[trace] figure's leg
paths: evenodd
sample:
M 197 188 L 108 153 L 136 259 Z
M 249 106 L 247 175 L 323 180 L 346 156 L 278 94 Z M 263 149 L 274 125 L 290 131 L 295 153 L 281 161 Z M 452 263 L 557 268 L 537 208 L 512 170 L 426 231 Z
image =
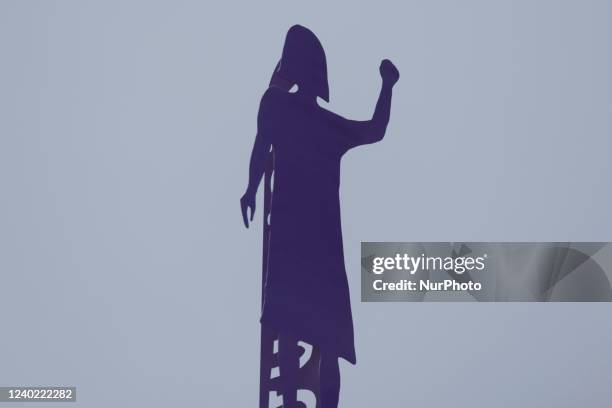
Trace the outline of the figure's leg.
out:
M 321 352 L 320 371 L 320 396 L 322 404 L 322 408 L 337 408 L 339 399 L 340 383 L 340 376 L 338 356 L 333 353 L 329 354 L 322 350 Z
M 297 395 L 299 363 L 299 349 L 297 343 L 297 339 L 289 334 L 281 332 L 279 335 L 279 358 L 280 380 L 281 390 L 283 401 L 283 408 L 292 408 L 296 407 L 297 401 Z

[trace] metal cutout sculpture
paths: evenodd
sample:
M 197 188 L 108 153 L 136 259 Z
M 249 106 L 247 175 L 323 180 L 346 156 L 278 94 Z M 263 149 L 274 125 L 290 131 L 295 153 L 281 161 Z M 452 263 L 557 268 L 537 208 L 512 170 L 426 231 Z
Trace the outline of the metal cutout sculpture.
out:
M 290 28 L 287 34 L 281 60 L 274 71 L 270 86 L 261 99 L 257 123 L 258 129 L 250 160 L 248 188 L 241 199 L 243 221 L 247 229 L 254 216 L 256 194 L 260 181 L 264 178 L 264 211 L 261 336 L 260 408 L 269 408 L 271 394 L 282 395 L 282 408 L 305 407 L 304 401 L 298 401 L 298 390 L 310 390 L 314 395 L 316 408 L 337 408 L 340 386 L 339 357 L 356 364 L 350 299 L 343 255 L 339 194 L 341 156 L 353 147 L 376 142 L 384 137 L 390 115 L 392 88 L 399 78 L 399 72 L 389 60 L 383 60 L 380 66 L 382 86 L 372 119 L 364 121 L 348 120 L 318 106 L 317 97 L 329 101 L 325 52 L 317 37 L 307 28 L 297 25 Z M 313 347 L 309 356 L 298 342 L 305 342 Z M 297 84 L 297 92 L 288 92 Z M 307 359 L 300 365 L 300 357 Z M 277 368 L 279 375 L 272 376 Z

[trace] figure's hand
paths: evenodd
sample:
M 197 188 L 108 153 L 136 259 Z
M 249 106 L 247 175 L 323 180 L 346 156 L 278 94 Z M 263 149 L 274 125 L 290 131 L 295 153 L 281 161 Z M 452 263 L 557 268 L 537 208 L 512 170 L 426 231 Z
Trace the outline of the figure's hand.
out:
M 255 210 L 255 204 L 256 200 L 255 195 L 247 191 L 240 200 L 241 210 L 244 224 L 247 229 L 249 226 L 249 219 L 247 210 L 250 208 L 250 221 L 253 221 Z
M 393 86 L 398 80 L 400 76 L 398 69 L 394 65 L 390 60 L 385 59 L 381 62 L 379 70 L 384 84 L 389 86 Z

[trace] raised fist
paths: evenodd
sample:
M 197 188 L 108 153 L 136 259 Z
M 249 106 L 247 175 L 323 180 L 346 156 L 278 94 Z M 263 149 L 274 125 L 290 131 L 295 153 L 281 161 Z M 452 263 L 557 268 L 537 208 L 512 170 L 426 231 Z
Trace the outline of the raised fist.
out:
M 394 65 L 389 59 L 385 59 L 381 62 L 379 70 L 384 84 L 392 86 L 397 82 L 400 76 L 398 69 Z

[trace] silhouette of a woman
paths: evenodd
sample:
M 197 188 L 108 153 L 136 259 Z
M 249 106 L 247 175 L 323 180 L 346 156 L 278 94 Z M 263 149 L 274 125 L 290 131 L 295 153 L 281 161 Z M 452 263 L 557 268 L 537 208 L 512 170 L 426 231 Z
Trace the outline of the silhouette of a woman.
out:
M 258 129 L 251 157 L 248 188 L 241 201 L 243 219 L 246 227 L 254 216 L 256 192 L 264 171 L 265 164 L 271 149 L 274 157 L 274 182 L 272 192 L 268 257 L 261 323 L 279 332 L 279 359 L 283 408 L 295 408 L 297 388 L 296 380 L 299 367 L 298 340 L 304 341 L 320 349 L 320 393 L 323 408 L 337 408 L 340 385 L 338 357 L 356 364 L 349 293 L 343 255 L 339 194 L 341 156 L 353 147 L 376 142 L 383 138 L 390 115 L 392 88 L 399 78 L 399 72 L 389 60 L 383 60 L 380 66 L 382 86 L 372 119 L 365 121 L 348 120 L 317 105 L 317 96 L 329 102 L 325 53 L 317 37 L 307 28 L 297 25 L 290 28 L 287 34 L 276 80 L 286 82 L 285 86 L 270 86 L 262 97 L 258 115 Z M 286 92 L 293 84 L 298 86 L 297 93 Z

